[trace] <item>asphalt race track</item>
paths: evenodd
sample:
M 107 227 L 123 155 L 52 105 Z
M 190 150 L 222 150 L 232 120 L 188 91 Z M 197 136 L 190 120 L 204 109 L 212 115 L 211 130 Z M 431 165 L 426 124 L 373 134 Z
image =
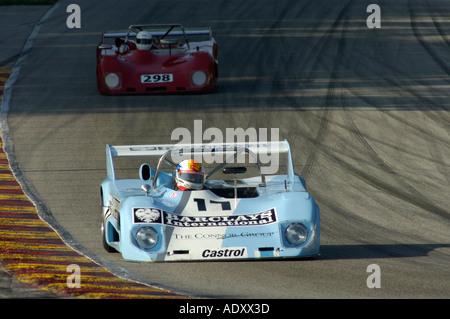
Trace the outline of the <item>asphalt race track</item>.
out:
M 68 1 L 60 1 L 42 24 L 31 48 L 25 56 L 10 102 L 8 116 L 9 136 L 14 146 L 14 155 L 23 179 L 38 200 L 43 213 L 54 218 L 64 236 L 112 269 L 126 272 L 131 277 L 189 295 L 222 298 L 450 298 L 450 54 L 450 2 L 434 0 L 392 1 L 270 0 L 222 1 L 96 1 L 76 0 L 81 9 L 81 28 L 69 29 L 66 24 Z M 118 254 L 107 254 L 101 245 L 99 185 L 105 176 L 105 144 L 136 144 L 171 143 L 171 132 L 182 126 L 193 132 L 194 120 L 202 120 L 203 128 L 260 128 L 279 129 L 279 137 L 288 139 L 293 150 L 296 172 L 306 179 L 309 191 L 321 207 L 321 256 L 316 259 L 244 262 L 194 262 L 144 264 L 124 262 Z M 131 23 L 181 23 L 187 27 L 210 26 L 219 45 L 220 76 L 217 90 L 211 95 L 102 96 L 97 91 L 95 73 L 95 49 L 102 31 L 126 29 Z M 375 2 L 381 7 L 381 28 L 368 29 L 366 8 Z M 369 288 L 367 282 L 374 264 L 380 267 L 381 288 Z

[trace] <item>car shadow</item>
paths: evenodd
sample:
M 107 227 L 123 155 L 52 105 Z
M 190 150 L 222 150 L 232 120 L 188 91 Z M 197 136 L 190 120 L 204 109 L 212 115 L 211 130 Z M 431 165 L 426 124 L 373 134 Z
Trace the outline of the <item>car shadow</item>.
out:
M 311 261 L 344 260 L 373 259 L 382 259 L 424 257 L 429 256 L 429 253 L 440 248 L 449 248 L 449 252 L 443 253 L 448 255 L 450 261 L 450 244 L 376 244 L 352 245 L 321 245 L 319 255 L 303 257 L 275 258 L 247 259 L 233 259 L 227 260 L 221 259 L 204 261 L 194 260 L 187 260 L 173 261 L 169 263 L 224 263 L 228 262 L 233 263 L 255 263 L 268 262 Z
M 424 257 L 428 256 L 430 252 L 440 248 L 450 248 L 450 244 L 368 244 L 366 245 L 321 245 L 320 255 L 314 259 L 327 260 L 337 260 L 360 259 L 396 258 L 419 257 Z

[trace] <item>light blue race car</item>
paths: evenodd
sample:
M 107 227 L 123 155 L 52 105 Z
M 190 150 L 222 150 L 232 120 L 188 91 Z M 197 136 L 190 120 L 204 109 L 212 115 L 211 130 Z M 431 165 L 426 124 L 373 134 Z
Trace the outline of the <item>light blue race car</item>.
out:
M 318 256 L 320 247 L 320 216 L 319 209 L 313 198 L 306 190 L 305 181 L 294 173 L 290 147 L 287 141 L 252 143 L 197 144 L 187 145 L 178 144 L 106 146 L 106 160 L 107 176 L 101 185 L 103 247 L 110 252 L 119 251 L 125 260 L 142 261 L 220 260 L 300 257 Z M 177 167 L 182 160 L 195 159 L 206 168 L 205 178 L 199 189 L 182 191 L 177 186 Z

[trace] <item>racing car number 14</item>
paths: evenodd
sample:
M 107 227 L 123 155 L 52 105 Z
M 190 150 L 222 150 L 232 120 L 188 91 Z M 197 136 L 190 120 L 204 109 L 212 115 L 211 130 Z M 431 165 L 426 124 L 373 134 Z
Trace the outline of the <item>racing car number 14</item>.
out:
M 141 75 L 141 83 L 160 83 L 173 82 L 173 74 L 148 74 L 144 75 Z

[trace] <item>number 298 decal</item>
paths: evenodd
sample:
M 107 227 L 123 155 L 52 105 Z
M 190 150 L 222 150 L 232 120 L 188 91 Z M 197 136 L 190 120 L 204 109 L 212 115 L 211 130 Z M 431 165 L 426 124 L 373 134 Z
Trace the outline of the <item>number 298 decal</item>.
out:
M 158 83 L 173 82 L 173 74 L 148 74 L 144 75 L 141 75 L 141 83 Z

